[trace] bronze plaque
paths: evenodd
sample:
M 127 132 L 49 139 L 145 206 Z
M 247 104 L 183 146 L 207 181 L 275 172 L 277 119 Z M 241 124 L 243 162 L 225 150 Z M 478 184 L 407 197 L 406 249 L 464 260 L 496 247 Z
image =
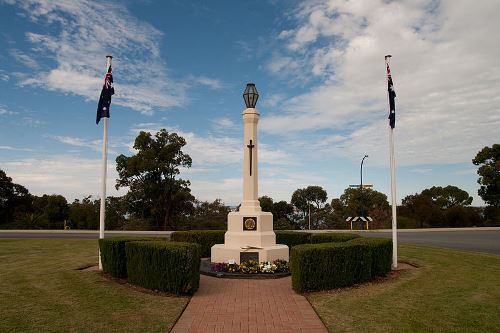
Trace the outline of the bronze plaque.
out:
M 243 230 L 246 231 L 256 231 L 257 229 L 257 218 L 255 217 L 243 217 Z
M 248 261 L 253 260 L 257 262 L 259 262 L 259 253 L 257 252 L 240 252 L 240 264 L 245 261 Z

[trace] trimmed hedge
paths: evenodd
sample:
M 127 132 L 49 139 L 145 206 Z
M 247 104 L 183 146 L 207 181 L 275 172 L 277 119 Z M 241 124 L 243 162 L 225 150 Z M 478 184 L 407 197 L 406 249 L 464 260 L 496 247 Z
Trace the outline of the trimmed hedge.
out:
M 344 242 L 360 237 L 359 235 L 346 233 L 315 233 L 288 231 L 275 231 L 276 237 L 276 243 L 287 245 L 290 249 L 297 245 L 315 243 Z M 216 244 L 224 244 L 224 238 L 225 230 L 191 230 L 189 231 L 176 231 L 171 234 L 170 239 L 175 242 L 181 242 L 196 243 L 201 245 L 201 257 L 211 257 L 211 247 Z
M 362 236 L 356 234 L 344 233 L 312 233 L 311 235 L 311 239 L 310 243 L 314 244 L 321 243 L 329 243 L 333 242 L 335 243 L 346 242 L 355 239 L 359 238 Z
M 189 231 L 177 231 L 172 233 L 170 237 L 171 241 L 178 242 L 198 243 L 201 247 L 201 257 L 211 257 L 211 247 L 216 244 L 224 244 L 224 238 L 225 230 L 191 230 Z
M 199 285 L 200 252 L 201 248 L 199 244 L 180 242 L 128 242 L 125 246 L 127 264 L 128 282 L 147 288 L 171 293 L 192 295 L 198 289 Z
M 290 249 L 294 246 L 302 244 L 306 244 L 310 243 L 311 234 L 306 232 L 283 231 L 275 231 L 276 237 L 276 243 L 278 244 L 282 244 L 287 245 Z
M 371 250 L 372 264 L 371 270 L 372 276 L 383 276 L 391 271 L 392 263 L 392 239 L 374 238 L 358 238 L 351 241 L 349 243 L 361 244 L 367 246 Z
M 107 273 L 116 278 L 127 278 L 127 270 L 125 248 L 125 243 L 133 241 L 148 241 L 159 240 L 158 238 L 120 237 L 116 237 L 114 238 L 109 238 L 99 239 L 99 246 L 101 254 L 101 259 L 103 272 Z
M 390 270 L 390 263 L 392 256 L 392 245 L 390 239 L 356 239 L 341 243 L 327 243 L 298 245 L 291 249 L 290 268 L 292 275 L 292 288 L 298 292 L 329 289 L 344 287 L 366 281 L 376 276 L 383 275 Z M 389 270 L 387 270 L 387 262 L 389 262 Z M 390 243 L 390 251 L 387 251 Z

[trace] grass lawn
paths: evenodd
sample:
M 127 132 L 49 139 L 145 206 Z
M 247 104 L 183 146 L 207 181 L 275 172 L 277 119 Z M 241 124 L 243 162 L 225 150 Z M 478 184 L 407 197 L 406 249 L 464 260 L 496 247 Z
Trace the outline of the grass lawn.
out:
M 399 258 L 418 264 L 419 268 L 402 271 L 397 278 L 383 283 L 371 283 L 349 289 L 326 292 L 309 293 L 307 297 L 331 332 L 500 332 L 500 255 L 476 253 L 446 249 L 406 245 L 401 245 Z
M 87 264 L 97 264 L 98 245 L 96 240 L 40 239 L 6 239 L 0 241 L 0 332 L 168 332 L 188 302 L 188 297 L 172 297 L 156 294 L 149 294 L 109 280 L 96 271 L 74 270 Z

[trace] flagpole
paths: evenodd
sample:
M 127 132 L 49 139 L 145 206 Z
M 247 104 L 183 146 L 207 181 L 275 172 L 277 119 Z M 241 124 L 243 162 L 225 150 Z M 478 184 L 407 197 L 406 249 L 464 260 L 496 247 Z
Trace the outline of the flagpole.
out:
M 391 195 L 392 217 L 392 236 L 393 250 L 392 265 L 392 269 L 397 269 L 398 261 L 398 256 L 397 252 L 398 248 L 397 235 L 397 214 L 396 191 L 396 174 L 395 170 L 396 168 L 394 146 L 394 128 L 389 125 L 390 162 L 391 174 Z M 390 55 L 385 56 L 386 68 L 389 63 Z
M 108 135 L 108 124 L 109 118 L 104 116 L 103 132 L 102 151 L 102 160 L 101 183 L 101 191 L 100 214 L 99 235 L 99 239 L 104 239 L 105 219 L 105 214 L 106 192 L 107 166 L 107 157 Z M 109 55 L 105 57 L 107 61 L 106 68 L 106 72 L 111 65 L 113 56 Z M 102 265 L 100 249 L 99 250 L 99 270 L 102 270 Z

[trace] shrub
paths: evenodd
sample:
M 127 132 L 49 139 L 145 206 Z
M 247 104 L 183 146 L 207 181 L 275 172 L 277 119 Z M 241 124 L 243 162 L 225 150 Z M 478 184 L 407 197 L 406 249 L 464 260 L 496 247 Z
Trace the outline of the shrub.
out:
M 299 245 L 292 248 L 291 253 L 290 267 L 292 275 L 292 288 L 298 292 L 313 290 L 319 290 L 343 287 L 367 280 L 371 277 L 370 273 L 371 267 L 371 256 L 368 247 L 358 244 L 354 244 L 347 242 L 342 243 L 332 243 L 310 244 Z
M 298 245 L 291 249 L 290 268 L 292 275 L 292 287 L 298 292 L 339 288 L 366 281 L 376 276 L 384 275 L 391 269 L 392 251 L 392 243 L 391 239 L 357 238 L 346 242 L 310 244 Z
M 360 238 L 360 236 L 356 234 L 344 233 L 315 233 L 311 234 L 311 243 L 315 244 L 318 243 L 328 243 L 332 242 L 336 243 L 349 241 L 353 239 Z
M 175 242 L 181 242 L 196 243 L 201 246 L 201 257 L 211 257 L 211 247 L 216 244 L 224 244 L 224 238 L 225 230 L 191 230 L 189 231 L 176 231 L 171 234 L 170 239 Z
M 374 238 L 357 238 L 348 242 L 351 243 L 361 244 L 370 248 L 372 266 L 371 267 L 371 273 L 372 277 L 385 275 L 391 271 L 392 259 L 392 239 Z
M 109 238 L 99 239 L 99 246 L 101 254 L 101 260 L 102 264 L 103 272 L 107 273 L 114 277 L 121 278 L 127 278 L 127 270 L 125 248 L 125 243 L 133 241 L 144 241 L 161 240 L 157 238 L 143 238 L 121 237 L 116 237 L 114 238 Z
M 282 244 L 286 245 L 291 249 L 292 247 L 297 245 L 310 243 L 310 240 L 311 234 L 306 232 L 283 231 L 275 231 L 276 237 L 276 243 L 278 244 Z
M 127 262 L 127 270 L 129 282 L 146 288 L 179 294 L 186 294 L 191 295 L 198 289 L 199 283 L 200 253 L 200 245 L 191 243 L 179 242 L 128 242 L 125 247 Z

